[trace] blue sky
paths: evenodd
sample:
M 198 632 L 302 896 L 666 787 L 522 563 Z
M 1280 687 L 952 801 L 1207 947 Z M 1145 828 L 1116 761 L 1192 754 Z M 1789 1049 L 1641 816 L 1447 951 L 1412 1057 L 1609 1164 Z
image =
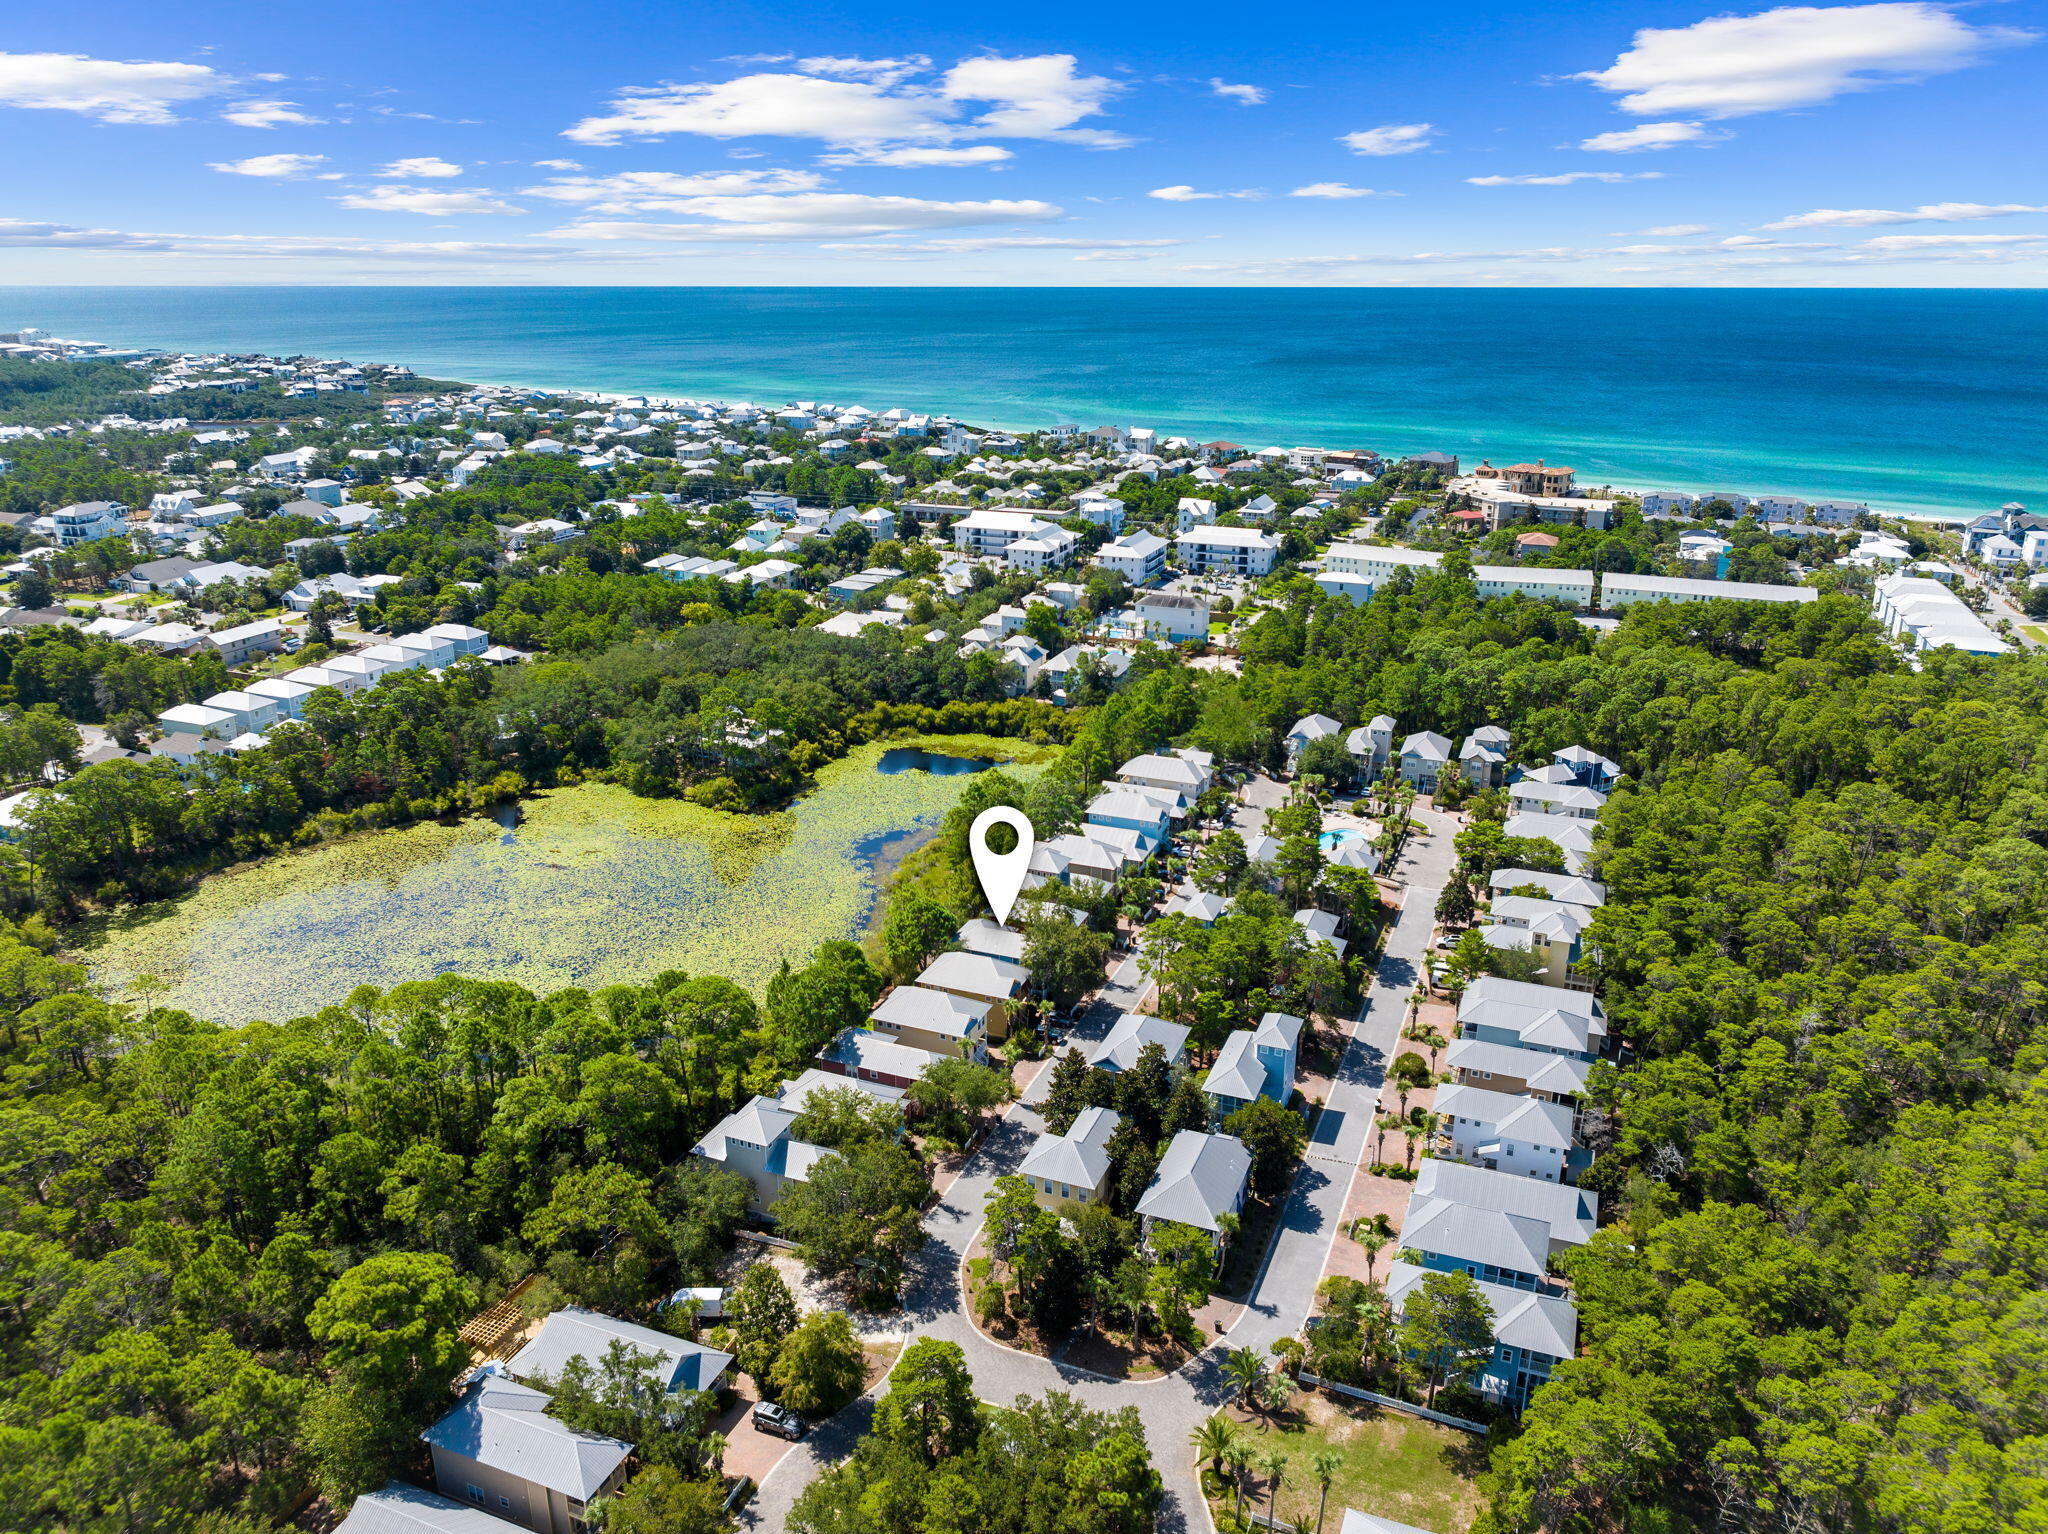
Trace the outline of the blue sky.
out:
M 902 11 L 734 5 L 293 6 L 103 2 L 17 14 L 0 36 L 0 283 L 500 283 L 1020 285 L 2037 286 L 2048 272 L 2048 178 L 2041 174 L 2048 0 L 1709 9 L 1703 3 L 1284 6 L 975 7 L 971 24 Z

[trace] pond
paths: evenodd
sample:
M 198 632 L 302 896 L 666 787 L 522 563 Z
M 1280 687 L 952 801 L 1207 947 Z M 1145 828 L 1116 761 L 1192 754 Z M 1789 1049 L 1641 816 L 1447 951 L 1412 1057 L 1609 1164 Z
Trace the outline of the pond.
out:
M 644 981 L 667 968 L 726 975 L 758 994 L 784 959 L 800 965 L 822 941 L 859 935 L 872 913 L 881 880 L 902 856 L 930 837 L 962 789 L 961 777 L 1011 755 L 1007 770 L 1028 777 L 1041 770 L 1052 749 L 972 736 L 972 758 L 940 751 L 950 737 L 893 746 L 867 745 L 820 771 L 815 789 L 782 813 L 739 817 L 593 782 L 526 800 L 519 816 L 416 825 L 265 860 L 210 877 L 191 895 L 114 918 L 81 947 L 100 980 L 128 995 L 137 976 L 152 975 L 169 985 L 161 1003 L 227 1022 L 298 1016 L 340 1000 L 361 983 L 383 988 L 448 972 L 519 983 L 538 992 Z
M 995 764 L 991 758 L 969 757 L 912 747 L 895 747 L 884 751 L 875 769 L 886 776 L 909 772 L 922 772 L 942 776 L 949 776 L 978 773 Z

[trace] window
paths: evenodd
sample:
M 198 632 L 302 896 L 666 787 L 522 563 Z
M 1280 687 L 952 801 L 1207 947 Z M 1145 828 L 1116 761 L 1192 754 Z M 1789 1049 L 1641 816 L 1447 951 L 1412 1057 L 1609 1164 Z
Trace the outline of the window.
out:
M 484 1505 L 486 1499 L 484 1489 L 476 1485 L 472 1484 L 467 1486 L 467 1494 L 471 1501 L 479 1505 Z
M 498 1498 L 498 1503 L 501 1508 L 509 1509 L 513 1506 L 510 1497 L 504 1494 L 500 1494 Z

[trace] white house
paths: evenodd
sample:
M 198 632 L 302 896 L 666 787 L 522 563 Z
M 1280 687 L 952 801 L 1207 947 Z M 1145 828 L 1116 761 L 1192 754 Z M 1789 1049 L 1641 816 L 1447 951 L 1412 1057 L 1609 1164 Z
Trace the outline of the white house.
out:
M 1122 536 L 1116 542 L 1104 544 L 1094 556 L 1096 565 L 1122 576 L 1134 586 L 1144 586 L 1161 577 L 1166 570 L 1167 540 L 1154 533 L 1142 530 Z
M 1434 1106 L 1440 1136 L 1448 1140 L 1454 1158 L 1487 1168 L 1558 1182 L 1566 1180 L 1566 1160 L 1574 1145 L 1572 1109 L 1528 1095 L 1497 1092 L 1459 1084 L 1438 1087 Z

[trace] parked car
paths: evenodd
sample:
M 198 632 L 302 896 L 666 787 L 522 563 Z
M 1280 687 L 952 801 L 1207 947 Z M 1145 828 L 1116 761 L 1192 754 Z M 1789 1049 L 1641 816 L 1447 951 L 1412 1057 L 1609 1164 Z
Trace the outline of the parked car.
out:
M 752 1412 L 752 1420 L 756 1430 L 794 1442 L 800 1441 L 808 1431 L 808 1425 L 800 1415 L 789 1409 L 773 1402 L 762 1401 L 755 1405 Z

